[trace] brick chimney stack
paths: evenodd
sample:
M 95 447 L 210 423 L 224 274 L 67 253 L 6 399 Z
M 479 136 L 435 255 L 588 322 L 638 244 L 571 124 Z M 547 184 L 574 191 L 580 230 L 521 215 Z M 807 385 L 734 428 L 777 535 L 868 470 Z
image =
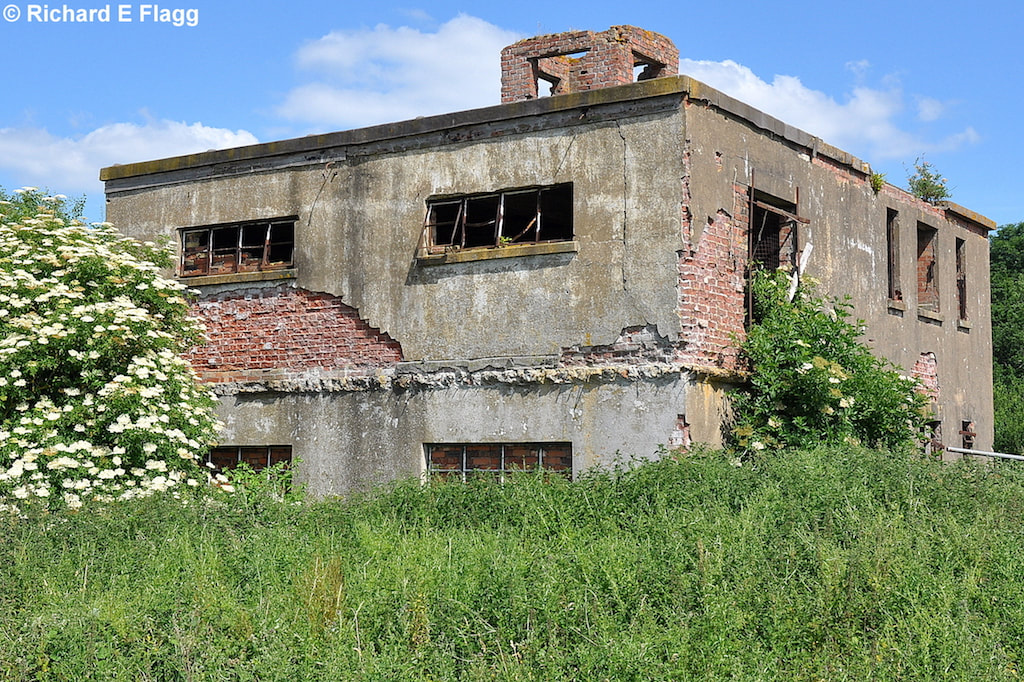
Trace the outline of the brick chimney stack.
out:
M 575 31 L 539 36 L 520 41 L 502 50 L 502 104 L 538 98 L 538 81 L 544 81 L 551 85 L 550 95 L 564 94 L 632 83 L 638 81 L 678 74 L 679 53 L 672 41 L 662 35 L 632 26 L 622 25 L 597 33 L 590 31 Z M 634 78 L 636 67 L 645 67 Z

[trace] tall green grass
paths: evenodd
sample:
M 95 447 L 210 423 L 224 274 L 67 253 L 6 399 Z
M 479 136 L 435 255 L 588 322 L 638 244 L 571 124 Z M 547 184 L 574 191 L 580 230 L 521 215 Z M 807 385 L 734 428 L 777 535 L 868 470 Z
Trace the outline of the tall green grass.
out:
M 1024 470 L 1008 465 L 940 464 L 918 458 L 863 450 L 782 452 L 756 465 L 734 466 L 722 453 L 710 452 L 586 476 L 576 483 L 527 473 L 501 485 L 483 480 L 425 485 L 408 481 L 357 498 L 291 505 L 252 495 L 232 503 L 149 499 L 103 511 L 0 522 L 0 680 L 1015 680 L 1024 648 Z

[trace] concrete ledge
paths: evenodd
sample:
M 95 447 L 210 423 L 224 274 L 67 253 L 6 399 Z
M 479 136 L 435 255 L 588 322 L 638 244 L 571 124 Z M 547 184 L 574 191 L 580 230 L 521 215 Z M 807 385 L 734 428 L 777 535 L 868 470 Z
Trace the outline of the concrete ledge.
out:
M 918 308 L 917 312 L 919 319 L 929 322 L 941 324 L 944 322 L 944 316 L 940 313 L 926 309 Z
M 276 270 L 200 276 L 178 277 L 177 280 L 181 283 L 191 287 L 197 287 L 213 285 L 282 280 L 297 278 L 297 269 Z
M 575 241 L 535 244 L 511 244 L 499 247 L 476 248 L 454 251 L 438 254 L 417 254 L 417 263 L 424 266 L 449 264 L 536 255 L 568 253 L 574 253 L 579 251 L 579 243 Z
M 947 201 L 940 201 L 935 204 L 947 212 L 973 223 L 977 224 L 988 230 L 994 230 L 997 226 L 996 222 L 974 211 L 953 202 Z

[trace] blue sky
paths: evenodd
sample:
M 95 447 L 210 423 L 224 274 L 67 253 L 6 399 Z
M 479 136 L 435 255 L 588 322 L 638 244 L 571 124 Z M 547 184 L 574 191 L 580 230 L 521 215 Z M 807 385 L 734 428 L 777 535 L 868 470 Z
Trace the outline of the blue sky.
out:
M 96 177 L 103 166 L 318 133 L 494 104 L 499 100 L 498 50 L 519 38 L 573 29 L 603 30 L 615 24 L 634 24 L 669 36 L 681 50 L 681 70 L 860 157 L 901 187 L 916 158 L 923 157 L 948 178 L 954 200 L 1002 224 L 1024 221 L 1024 196 L 1015 166 L 1024 155 L 1021 129 L 1024 2 L 832 2 L 828 1 L 629 3 L 520 1 L 455 3 L 301 1 L 260 5 L 249 1 L 175 0 L 164 5 L 112 0 L 110 21 L 39 21 L 49 11 L 104 9 L 108 3 L 92 0 L 40 3 L 1 0 L 0 38 L 6 71 L 0 108 L 0 187 L 36 186 L 87 198 L 87 218 L 103 219 L 102 185 Z

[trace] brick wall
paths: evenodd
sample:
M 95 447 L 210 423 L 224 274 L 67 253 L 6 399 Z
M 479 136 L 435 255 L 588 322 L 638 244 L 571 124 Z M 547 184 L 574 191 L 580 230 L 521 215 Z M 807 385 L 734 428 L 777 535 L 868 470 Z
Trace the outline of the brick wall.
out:
M 743 339 L 745 312 L 745 266 L 747 259 L 748 198 L 746 186 L 734 185 L 734 209 L 732 215 L 720 210 L 713 222 L 703 227 L 702 233 L 691 248 L 678 252 L 678 309 L 681 339 L 676 360 L 693 366 L 733 370 L 739 368 L 737 343 Z M 687 242 L 693 238 L 688 209 L 684 208 L 683 230 Z
M 203 380 L 211 382 L 240 381 L 264 376 L 270 371 L 297 373 L 315 369 L 356 373 L 394 365 L 403 358 L 400 344 L 359 318 L 358 311 L 332 295 L 291 288 L 272 288 L 229 293 L 200 299 L 194 309 L 205 325 L 208 342 L 195 348 L 188 357 Z
M 643 80 L 678 74 L 679 51 L 669 39 L 659 34 L 631 26 L 614 26 L 603 32 L 575 31 L 539 36 L 520 41 L 503 49 L 501 55 L 502 103 L 538 98 L 538 78 L 556 82 L 551 94 L 563 94 L 625 84 L 634 83 L 634 66 L 643 64 L 647 67 L 638 77 Z
M 922 386 L 922 392 L 933 404 L 938 401 L 940 394 L 940 387 L 937 374 L 937 361 L 935 353 L 931 352 L 922 352 L 911 370 L 911 376 L 919 380 Z

